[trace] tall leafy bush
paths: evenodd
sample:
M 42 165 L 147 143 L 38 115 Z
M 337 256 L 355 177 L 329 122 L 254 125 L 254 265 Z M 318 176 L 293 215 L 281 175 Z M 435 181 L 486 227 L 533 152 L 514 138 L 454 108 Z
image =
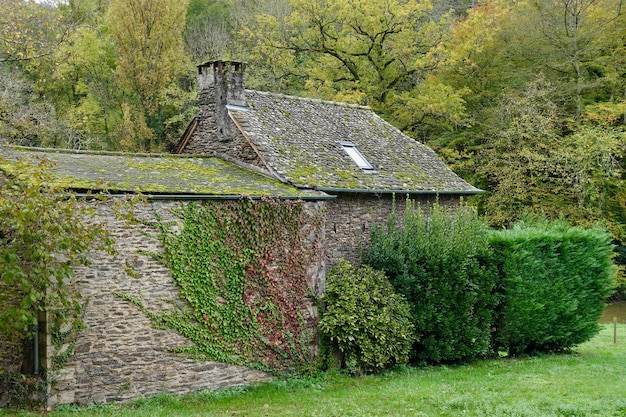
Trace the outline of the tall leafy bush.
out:
M 107 232 L 101 224 L 84 221 L 91 217 L 91 209 L 77 200 L 73 194 L 60 185 L 49 170 L 51 164 L 47 160 L 36 161 L 5 159 L 0 156 L 0 334 L 10 340 L 20 340 L 31 335 L 29 327 L 37 324 L 40 312 L 49 314 L 50 326 L 67 329 L 80 327 L 81 305 L 80 294 L 72 284 L 75 266 L 90 264 L 88 255 L 91 249 L 105 249 L 112 252 L 112 242 Z
M 412 319 L 418 337 L 413 346 L 414 361 L 432 363 L 463 361 L 490 353 L 490 333 L 493 309 L 495 304 L 494 291 L 497 276 L 489 267 L 488 227 L 480 220 L 475 212 L 463 204 L 455 207 L 448 207 L 435 203 L 426 210 L 408 200 L 401 228 L 397 223 L 396 214 L 391 215 L 387 227 L 375 225 L 372 232 L 370 246 L 363 256 L 363 261 L 375 268 L 385 271 L 396 290 L 407 298 L 411 305 Z
M 613 250 L 610 234 L 601 228 L 587 229 L 572 227 L 562 221 L 548 222 L 544 221 L 520 222 L 514 228 L 493 233 L 491 239 L 502 280 L 500 291 L 503 298 L 497 314 L 494 348 L 514 354 L 557 351 L 570 348 L 591 338 L 598 330 L 597 321 L 603 309 L 605 300 L 610 294 L 616 268 L 612 262 Z
M 74 283 L 75 267 L 90 265 L 89 251 L 101 249 L 114 253 L 113 242 L 104 225 L 93 219 L 92 205 L 87 205 L 62 186 L 49 170 L 52 164 L 48 161 L 5 158 L 0 154 L 0 408 L 7 405 L 24 406 L 39 405 L 49 392 L 50 384 L 73 352 L 82 323 L 83 300 L 80 291 Z M 32 378 L 12 372 L 3 372 L 2 365 L 22 360 L 33 368 L 24 368 L 25 373 L 35 370 L 29 357 L 34 357 L 31 349 L 33 336 L 41 315 L 45 315 L 47 330 L 51 337 L 48 347 L 52 361 L 46 372 Z
M 340 261 L 339 266 L 331 270 L 327 279 L 327 288 L 324 296 L 325 308 L 320 323 L 321 330 L 343 357 L 343 365 L 348 364 L 360 371 L 378 371 L 391 365 L 408 362 L 408 354 L 414 339 L 409 306 L 402 296 L 396 294 L 383 272 L 374 270 L 366 265 L 356 269 L 346 261 Z

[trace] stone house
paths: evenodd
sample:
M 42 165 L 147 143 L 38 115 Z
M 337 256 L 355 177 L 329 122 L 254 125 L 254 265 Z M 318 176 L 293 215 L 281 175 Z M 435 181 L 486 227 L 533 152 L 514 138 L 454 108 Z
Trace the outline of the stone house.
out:
M 48 394 L 47 405 L 78 403 L 82 405 L 132 400 L 164 392 L 182 394 L 200 390 L 245 385 L 270 378 L 265 372 L 219 362 L 198 361 L 171 353 L 172 349 L 189 344 L 188 340 L 173 330 L 156 329 L 147 315 L 118 294 L 140 298 L 147 309 L 154 312 L 171 308 L 171 302 L 181 299 L 169 269 L 147 254 L 163 252 L 164 248 L 149 224 L 160 218 L 164 221 L 179 221 L 171 212 L 192 203 L 239 201 L 244 195 L 248 199 L 271 197 L 283 200 L 302 200 L 308 217 L 324 216 L 324 202 L 330 197 L 320 192 L 298 189 L 256 173 L 253 167 L 246 168 L 212 156 L 146 155 L 86 152 L 15 147 L 0 149 L 0 154 L 6 158 L 29 158 L 35 161 L 45 159 L 53 163 L 52 171 L 61 183 L 77 192 L 80 197 L 90 198 L 91 192 L 106 191 L 106 201 L 94 200 L 84 202 L 93 206 L 96 217 L 80 221 L 104 223 L 115 243 L 115 255 L 100 251 L 90 254 L 91 266 L 77 269 L 75 282 L 83 298 L 85 327 L 74 342 L 55 347 L 45 317 L 40 317 L 38 340 L 40 369 L 52 370 L 54 358 L 68 349 L 73 350 L 63 368 L 51 375 L 54 383 Z M 8 344 L 0 334 L 0 377 L 23 370 L 24 356 L 16 353 L 20 346 Z M 312 259 L 308 269 L 308 286 L 312 294 L 321 294 L 325 273 L 323 261 Z M 140 224 L 130 223 L 115 211 L 122 209 L 127 198 L 140 191 L 146 201 L 131 205 L 135 216 L 143 220 Z M 300 308 L 304 317 L 314 323 L 317 317 L 315 300 L 309 299 Z M 0 389 L 0 409 L 8 400 L 8 390 Z M 127 273 L 130 264 L 135 274 Z
M 53 171 L 62 183 L 88 198 L 90 191 L 107 191 L 107 202 L 94 205 L 97 221 L 105 223 L 116 242 L 117 256 L 94 252 L 91 266 L 77 271 L 76 283 L 86 299 L 85 326 L 49 395 L 48 405 L 67 403 L 88 404 L 130 400 L 162 392 L 179 393 L 246 384 L 267 379 L 268 375 L 248 368 L 216 362 L 197 361 L 172 354 L 170 350 L 186 342 L 176 331 L 153 328 L 148 317 L 116 293 L 141 297 L 147 309 L 165 308 L 168 300 L 179 299 L 178 290 L 168 269 L 144 253 L 164 250 L 158 240 L 142 226 L 131 226 L 113 214 L 116 202 L 140 192 L 147 201 L 135 210 L 149 222 L 159 218 L 172 220 L 172 209 L 189 203 L 210 200 L 226 201 L 267 196 L 303 200 L 311 216 L 322 219 L 321 241 L 324 257 L 312 261 L 306 278 L 312 294 L 321 295 L 326 269 L 342 258 L 358 263 L 360 246 L 367 240 L 372 222 L 385 223 L 395 204 L 400 215 L 407 197 L 417 201 L 457 204 L 461 197 L 482 192 L 453 173 L 432 150 L 408 137 L 378 116 L 368 107 L 268 93 L 245 89 L 245 65 L 237 62 L 211 62 L 198 67 L 199 114 L 190 124 L 179 144 L 176 155 L 148 155 L 51 150 L 24 148 L 0 148 L 0 153 L 7 157 L 45 158 L 55 163 Z M 42 367 L 49 368 L 55 352 L 43 322 L 39 338 Z M 12 349 L 0 342 L 0 370 L 19 371 L 19 359 L 6 354 Z M 311 320 L 316 320 L 317 312 L 311 299 L 301 310 Z M 126 272 L 129 262 L 138 276 L 134 278 Z
M 461 197 L 483 192 L 459 177 L 428 147 L 407 136 L 374 113 L 369 107 L 276 94 L 245 89 L 245 63 L 219 61 L 198 66 L 199 114 L 190 124 L 178 146 L 177 154 L 213 154 L 229 160 L 244 162 L 256 167 L 269 177 L 302 190 L 315 190 L 336 197 L 327 202 L 326 240 L 328 261 L 331 266 L 341 258 L 359 263 L 359 245 L 367 239 L 372 222 L 386 223 L 395 197 L 397 210 L 402 211 L 406 197 L 423 202 L 457 203 Z

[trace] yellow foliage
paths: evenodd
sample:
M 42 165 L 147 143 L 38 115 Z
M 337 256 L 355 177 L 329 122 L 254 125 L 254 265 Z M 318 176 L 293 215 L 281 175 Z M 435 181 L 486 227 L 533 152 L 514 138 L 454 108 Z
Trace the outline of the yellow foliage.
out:
M 117 75 L 121 86 L 137 96 L 145 111 L 149 114 L 157 112 L 159 91 L 183 72 L 186 68 L 182 34 L 184 27 L 188 0 L 111 0 L 107 18 L 115 43 L 117 54 Z
M 485 2 L 471 9 L 468 13 L 467 18 L 455 24 L 450 37 L 450 41 L 441 51 L 447 54 L 447 64 L 467 75 L 471 74 L 482 66 L 483 56 L 490 53 L 495 43 L 499 42 L 499 36 L 503 28 L 502 23 L 510 11 L 495 2 Z
M 256 40 L 255 58 L 264 61 L 267 67 L 278 68 L 281 74 L 296 74 L 305 81 L 304 88 L 314 95 L 322 98 L 368 104 L 377 109 L 388 108 L 392 103 L 388 102 L 388 95 L 399 83 L 413 83 L 415 75 L 424 72 L 437 61 L 437 57 L 429 52 L 439 42 L 449 25 L 449 17 L 435 18 L 429 14 L 433 8 L 430 0 L 343 0 L 337 1 L 315 0 L 292 0 L 292 13 L 282 20 L 265 15 L 258 19 L 255 27 L 245 30 L 250 38 Z
M 142 112 L 138 111 L 128 102 L 122 103 L 123 116 L 123 120 L 117 127 L 116 137 L 120 138 L 119 148 L 124 151 L 134 152 L 143 151 L 151 151 L 151 143 L 154 138 L 154 134 L 147 124 Z
M 586 106 L 583 113 L 583 117 L 589 120 L 597 123 L 609 125 L 619 123 L 626 123 L 626 101 L 616 103 L 608 102 L 601 102 Z
M 5 60 L 10 61 L 30 60 L 50 54 L 58 44 L 62 42 L 67 35 L 68 27 L 64 26 L 61 15 L 57 7 L 45 7 L 32 1 L 14 0 L 1 0 L 0 5 L 0 62 Z M 53 38 L 50 33 L 56 33 Z

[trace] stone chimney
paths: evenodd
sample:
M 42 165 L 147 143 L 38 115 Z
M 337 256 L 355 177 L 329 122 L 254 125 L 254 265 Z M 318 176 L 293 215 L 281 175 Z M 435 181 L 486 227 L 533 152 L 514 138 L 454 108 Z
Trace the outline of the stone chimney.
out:
M 245 85 L 244 81 L 245 71 L 245 64 L 240 62 L 212 61 L 198 66 L 198 73 L 197 77 L 199 88 L 198 102 L 199 106 L 199 129 L 205 137 L 220 142 L 231 142 L 234 138 L 236 131 L 236 127 L 229 116 L 227 106 L 245 106 Z

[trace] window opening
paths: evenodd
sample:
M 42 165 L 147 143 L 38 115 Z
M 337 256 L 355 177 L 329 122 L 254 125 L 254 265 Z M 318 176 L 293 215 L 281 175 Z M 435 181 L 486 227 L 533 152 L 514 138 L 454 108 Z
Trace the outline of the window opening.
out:
M 362 170 L 373 170 L 373 167 L 360 152 L 355 145 L 349 142 L 341 142 L 341 145 L 344 150 Z

